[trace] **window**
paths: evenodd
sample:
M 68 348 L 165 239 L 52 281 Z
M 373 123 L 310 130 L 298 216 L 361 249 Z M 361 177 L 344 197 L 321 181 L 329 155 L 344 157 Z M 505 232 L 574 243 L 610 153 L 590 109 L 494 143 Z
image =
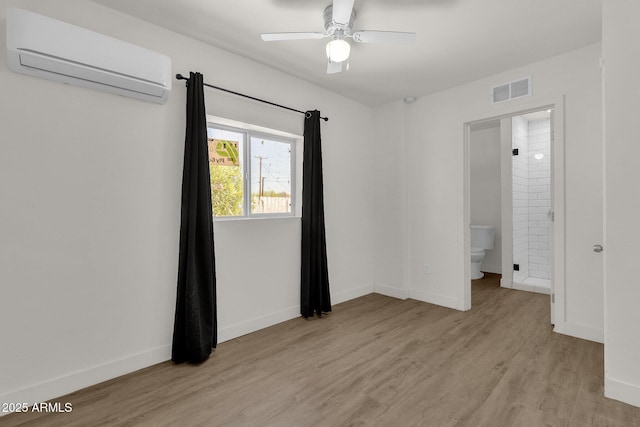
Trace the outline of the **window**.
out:
M 213 213 L 216 218 L 286 216 L 294 215 L 295 140 L 267 133 L 208 123 L 208 140 L 210 175 Z

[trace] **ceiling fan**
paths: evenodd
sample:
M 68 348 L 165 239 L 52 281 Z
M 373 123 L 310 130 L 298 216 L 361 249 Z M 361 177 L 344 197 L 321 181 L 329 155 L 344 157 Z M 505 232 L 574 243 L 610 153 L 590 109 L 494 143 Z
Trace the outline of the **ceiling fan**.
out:
M 262 33 L 261 38 L 265 41 L 275 41 L 332 38 L 326 46 L 328 62 L 327 73 L 332 74 L 342 72 L 344 63 L 347 70 L 349 66 L 348 61 L 350 50 L 350 45 L 345 39 L 350 38 L 359 43 L 384 43 L 405 44 L 414 43 L 417 34 L 410 32 L 380 31 L 363 30 L 352 33 L 352 27 L 356 14 L 353 8 L 354 0 L 333 0 L 333 4 L 328 6 L 324 11 L 325 32 L 295 32 L 273 33 Z

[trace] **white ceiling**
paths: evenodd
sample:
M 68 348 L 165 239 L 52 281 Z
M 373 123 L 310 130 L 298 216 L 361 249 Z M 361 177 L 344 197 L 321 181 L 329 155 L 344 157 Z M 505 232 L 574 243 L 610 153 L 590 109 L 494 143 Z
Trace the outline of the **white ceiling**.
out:
M 263 42 L 259 35 L 264 32 L 324 31 L 323 11 L 332 0 L 93 0 L 98 3 L 273 67 L 372 106 L 410 96 L 418 97 L 524 65 L 545 58 L 601 41 L 601 0 L 355 0 L 356 18 L 353 30 L 380 30 L 417 32 L 417 44 L 402 46 L 352 43 L 350 71 L 327 76 L 325 48 L 328 39 L 273 42 Z

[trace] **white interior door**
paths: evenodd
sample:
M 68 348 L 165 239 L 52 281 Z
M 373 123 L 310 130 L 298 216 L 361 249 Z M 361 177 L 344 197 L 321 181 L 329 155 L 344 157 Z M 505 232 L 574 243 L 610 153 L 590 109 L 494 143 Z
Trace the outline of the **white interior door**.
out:
M 594 252 L 594 245 L 602 245 L 603 239 L 603 152 L 601 123 L 597 121 L 579 120 L 573 124 L 571 141 L 563 141 L 564 127 L 563 110 L 555 107 L 553 117 L 553 149 L 552 165 L 555 181 L 561 185 L 555 185 L 553 195 L 555 220 L 553 224 L 554 258 L 554 289 L 553 322 L 557 332 L 599 342 L 604 341 L 603 264 L 602 253 Z

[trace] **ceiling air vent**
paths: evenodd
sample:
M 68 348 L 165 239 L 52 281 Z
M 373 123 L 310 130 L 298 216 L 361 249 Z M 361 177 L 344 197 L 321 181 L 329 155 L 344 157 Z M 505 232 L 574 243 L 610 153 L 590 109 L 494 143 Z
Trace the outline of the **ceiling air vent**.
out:
M 527 77 L 492 87 L 491 90 L 490 97 L 491 103 L 496 103 L 531 95 L 531 77 Z
M 510 86 L 509 84 L 506 84 L 498 86 L 492 88 L 492 102 L 494 103 L 504 101 L 510 99 Z

